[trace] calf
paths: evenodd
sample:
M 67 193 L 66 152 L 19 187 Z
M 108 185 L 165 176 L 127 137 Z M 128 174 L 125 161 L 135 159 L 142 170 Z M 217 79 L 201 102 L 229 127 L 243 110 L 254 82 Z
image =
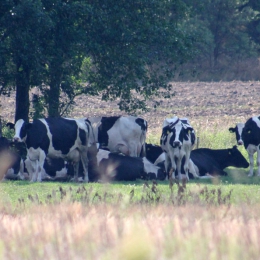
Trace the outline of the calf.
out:
M 257 165 L 258 167 L 257 172 L 257 176 L 259 176 L 260 178 L 260 115 L 249 118 L 246 122 L 242 131 L 242 138 L 244 146 L 248 153 L 250 164 L 250 168 L 248 176 L 250 177 L 253 176 L 254 160 L 254 153 L 257 152 Z
M 111 153 L 108 151 L 102 150 L 100 149 L 97 155 L 97 162 L 101 179 L 109 180 L 126 181 L 133 181 L 137 179 L 157 179 L 161 180 L 165 179 L 165 172 L 158 167 L 154 165 L 145 158 L 134 157 L 126 156 L 121 154 L 115 153 Z
M 164 120 L 161 138 L 160 143 L 162 148 L 165 153 L 165 168 L 168 175 L 169 173 L 169 178 L 175 178 L 176 172 L 180 180 L 182 171 L 181 170 L 181 164 L 184 157 L 184 166 L 183 166 L 185 177 L 189 180 L 188 171 L 189 167 L 188 167 L 190 156 L 190 154 L 195 142 L 195 132 L 189 123 L 187 118 L 181 118 L 175 117 L 173 118 Z
M 112 117 L 92 117 L 88 118 L 91 123 L 96 143 L 99 143 L 101 149 L 107 149 L 111 152 L 115 152 L 122 153 L 134 157 L 145 156 L 145 142 L 147 130 L 147 121 L 139 117 L 129 116 L 117 116 Z
M 55 118 L 47 118 L 45 119 L 36 119 L 31 123 L 27 123 L 21 119 L 17 121 L 14 127 L 15 131 L 14 141 L 21 142 L 25 142 L 27 149 L 27 157 L 31 160 L 33 172 L 31 179 L 31 181 L 41 181 L 42 179 L 43 166 L 46 157 L 57 158 L 61 158 L 70 161 L 74 164 L 74 173 L 77 178 L 79 162 L 81 160 L 84 170 L 84 181 L 88 182 L 88 164 L 87 151 L 90 144 L 89 135 L 90 127 L 90 122 L 86 119 Z

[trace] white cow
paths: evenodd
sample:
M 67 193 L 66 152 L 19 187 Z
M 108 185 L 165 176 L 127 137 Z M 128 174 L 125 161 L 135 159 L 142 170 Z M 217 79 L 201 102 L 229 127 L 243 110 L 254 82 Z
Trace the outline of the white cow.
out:
M 96 142 L 100 144 L 100 148 L 107 149 L 111 152 L 115 152 L 122 153 L 129 156 L 134 157 L 145 156 L 145 144 L 147 129 L 147 122 L 143 119 L 139 117 L 129 116 L 117 116 L 113 117 L 93 117 L 87 118 L 91 123 L 93 130 L 93 135 Z

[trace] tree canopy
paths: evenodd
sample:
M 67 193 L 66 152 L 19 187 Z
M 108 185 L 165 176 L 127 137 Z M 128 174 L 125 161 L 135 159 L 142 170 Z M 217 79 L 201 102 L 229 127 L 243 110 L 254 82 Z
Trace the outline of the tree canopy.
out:
M 0 94 L 8 95 L 11 90 L 16 90 L 16 108 L 15 121 L 20 118 L 27 120 L 31 117 L 37 117 L 45 115 L 54 116 L 59 116 L 65 113 L 77 95 L 101 95 L 104 101 L 118 99 L 119 108 L 128 112 L 132 112 L 141 109 L 146 110 L 146 101 L 154 95 L 160 95 L 164 97 L 170 97 L 171 87 L 169 83 L 174 77 L 179 65 L 185 64 L 189 60 L 188 69 L 199 68 L 203 70 L 212 70 L 214 75 L 221 67 L 225 70 L 235 64 L 243 61 L 248 57 L 257 57 L 257 50 L 260 45 L 259 34 L 259 3 L 255 0 L 204 0 L 200 1 L 182 0 L 135 0 L 131 1 L 97 0 L 1 0 L 0 5 Z M 29 113 L 30 106 L 29 91 L 33 86 L 39 88 L 41 95 L 33 97 L 33 114 Z

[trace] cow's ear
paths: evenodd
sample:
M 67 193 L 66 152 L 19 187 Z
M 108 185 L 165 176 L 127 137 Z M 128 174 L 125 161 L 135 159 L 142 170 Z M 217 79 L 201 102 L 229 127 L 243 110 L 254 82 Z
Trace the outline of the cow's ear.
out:
M 191 127 L 187 127 L 186 131 L 188 132 L 189 135 L 192 131 L 193 131 L 195 130 Z
M 231 128 L 233 127 L 229 128 L 229 132 L 232 133 L 236 132 L 235 131 L 235 128 Z
M 9 121 L 6 125 L 6 127 L 8 127 L 10 129 L 14 129 L 15 128 L 15 124 L 14 124 L 10 122 Z

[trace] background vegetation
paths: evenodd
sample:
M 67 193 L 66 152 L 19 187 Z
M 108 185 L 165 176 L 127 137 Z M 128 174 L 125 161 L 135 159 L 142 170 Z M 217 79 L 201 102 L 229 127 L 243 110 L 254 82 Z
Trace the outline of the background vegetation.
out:
M 146 109 L 146 101 L 154 95 L 160 95 L 164 98 L 170 97 L 170 80 L 259 80 L 259 58 L 260 31 L 259 4 L 257 0 L 210 0 L 196 1 L 184 0 L 164 1 L 160 0 L 152 1 L 115 1 L 49 0 L 25 1 L 3 0 L 0 5 L 0 95 L 9 95 L 11 90 L 16 90 L 16 108 L 15 121 L 20 118 L 26 119 L 42 117 L 43 115 L 60 116 L 66 113 L 76 96 L 83 94 L 90 95 L 102 95 L 103 100 L 112 100 L 119 97 L 118 107 L 128 112 Z M 39 94 L 35 94 L 31 105 L 29 101 L 29 90 L 33 87 L 39 88 Z M 30 105 L 33 112 L 29 113 Z

